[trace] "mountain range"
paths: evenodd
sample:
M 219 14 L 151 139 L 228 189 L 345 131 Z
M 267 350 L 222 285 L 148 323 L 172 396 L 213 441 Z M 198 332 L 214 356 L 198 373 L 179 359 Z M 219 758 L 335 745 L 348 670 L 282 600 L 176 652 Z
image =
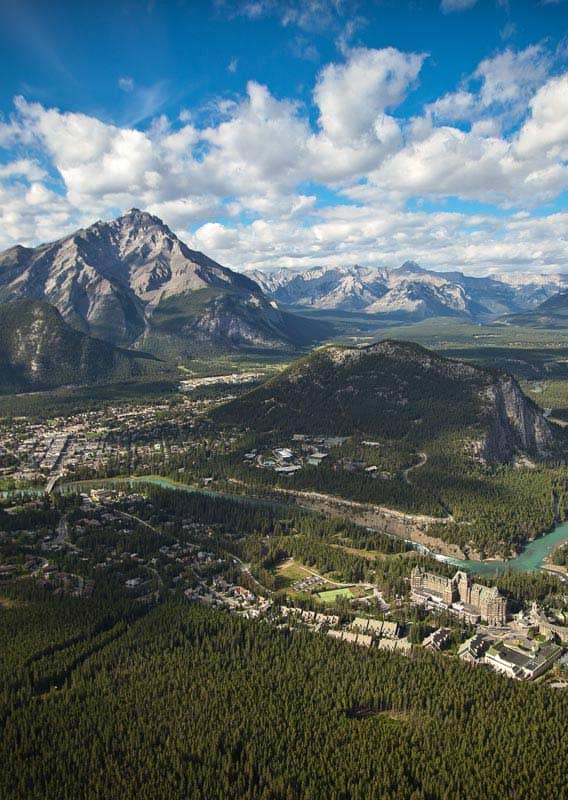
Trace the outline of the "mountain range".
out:
M 51 243 L 32 248 L 16 246 L 0 254 L 0 304 L 24 297 L 48 303 L 59 311 L 64 321 L 77 330 L 117 346 L 147 351 L 162 357 L 187 358 L 214 352 L 242 349 L 288 349 L 309 344 L 328 332 L 325 324 L 299 319 L 296 315 L 280 311 L 275 301 L 266 297 L 259 285 L 246 276 L 225 268 L 202 253 L 189 249 L 159 218 L 133 208 L 129 213 L 110 222 L 100 222 Z
M 558 325 L 563 325 L 562 308 L 568 301 L 568 275 L 471 277 L 458 272 L 433 273 L 410 260 L 394 271 L 367 267 L 324 267 L 301 272 L 290 270 L 237 272 L 188 247 L 156 216 L 134 209 L 111 222 L 98 222 L 58 240 L 32 248 L 16 246 L 0 254 L 1 391 L 19 391 L 144 374 L 149 370 L 171 369 L 180 362 L 234 352 L 281 352 L 287 356 L 338 336 L 341 315 L 413 322 L 428 318 L 450 316 L 479 322 L 492 321 L 520 324 L 547 324 L 555 313 Z
M 257 282 L 268 296 L 285 306 L 324 311 L 343 311 L 379 315 L 383 318 L 411 322 L 433 317 L 452 316 L 483 322 L 491 321 L 501 316 L 532 309 L 568 285 L 568 275 L 472 277 L 459 272 L 435 272 L 424 269 L 414 262 L 408 261 L 398 268 L 390 270 L 359 266 L 325 267 L 303 271 L 284 269 L 268 272 L 257 270 L 245 272 L 248 276 Z

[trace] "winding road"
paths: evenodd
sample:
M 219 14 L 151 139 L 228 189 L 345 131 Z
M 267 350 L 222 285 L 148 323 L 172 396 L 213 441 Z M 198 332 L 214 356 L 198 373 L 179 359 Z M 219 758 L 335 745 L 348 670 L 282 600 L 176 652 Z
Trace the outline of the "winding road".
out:
M 407 484 L 412 485 L 412 482 L 409 477 L 409 473 L 414 470 L 420 468 L 425 465 L 428 460 L 428 456 L 425 452 L 421 452 L 417 454 L 420 460 L 415 464 L 405 469 L 402 474 L 404 480 Z

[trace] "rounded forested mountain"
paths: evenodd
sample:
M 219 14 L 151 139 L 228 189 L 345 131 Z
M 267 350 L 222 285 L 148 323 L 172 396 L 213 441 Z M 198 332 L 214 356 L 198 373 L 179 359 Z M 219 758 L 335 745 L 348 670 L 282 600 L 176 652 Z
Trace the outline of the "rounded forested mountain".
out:
M 517 383 L 509 376 L 442 357 L 414 343 L 387 340 L 364 348 L 326 347 L 295 363 L 279 375 L 248 394 L 212 412 L 215 419 L 261 432 L 272 431 L 289 434 L 351 435 L 359 433 L 391 439 L 406 439 L 417 446 L 448 432 L 468 430 L 488 461 L 508 462 L 516 448 L 543 455 L 554 445 L 552 430 L 535 404 L 523 395 Z

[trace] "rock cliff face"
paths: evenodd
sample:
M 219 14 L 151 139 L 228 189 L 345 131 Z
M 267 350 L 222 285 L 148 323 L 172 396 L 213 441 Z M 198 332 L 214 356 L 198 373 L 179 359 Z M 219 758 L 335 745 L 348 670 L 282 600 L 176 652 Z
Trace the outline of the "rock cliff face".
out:
M 255 430 L 346 435 L 358 434 L 404 440 L 414 446 L 423 445 L 447 434 L 454 434 L 485 463 L 508 463 L 519 452 L 545 457 L 554 446 L 554 433 L 538 407 L 524 396 L 515 379 L 458 361 L 447 359 L 415 344 L 397 341 L 384 341 L 365 348 L 326 347 L 297 362 L 278 376 L 252 392 L 219 409 L 216 416 L 226 421 L 251 427 Z
M 521 451 L 545 457 L 554 445 L 554 438 L 550 427 L 539 408 L 523 394 L 517 382 L 509 376 L 503 376 L 495 379 L 482 393 L 482 397 L 486 403 L 486 418 L 488 430 L 480 449 L 480 457 L 488 463 L 506 463 L 512 460 L 516 452 Z
M 100 222 L 55 242 L 34 248 L 15 247 L 0 255 L 0 303 L 25 297 L 50 303 L 58 309 L 65 321 L 76 329 L 117 345 L 147 349 L 157 344 L 156 332 L 164 325 L 169 326 L 169 340 L 190 353 L 205 343 L 220 349 L 251 346 L 281 347 L 309 343 L 317 326 L 294 315 L 282 313 L 253 280 L 222 266 L 201 253 L 190 249 L 158 218 L 133 208 L 128 214 L 110 222 Z M 172 330 L 172 308 L 174 312 L 176 331 Z

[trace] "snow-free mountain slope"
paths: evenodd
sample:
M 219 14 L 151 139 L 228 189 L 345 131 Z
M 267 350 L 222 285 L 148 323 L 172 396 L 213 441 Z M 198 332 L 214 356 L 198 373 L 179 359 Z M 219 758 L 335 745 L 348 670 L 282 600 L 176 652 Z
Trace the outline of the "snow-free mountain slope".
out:
M 177 310 L 175 331 L 168 332 L 168 346 L 189 356 L 203 348 L 232 349 L 251 347 L 289 347 L 310 342 L 318 325 L 280 311 L 252 279 L 222 266 L 201 253 L 190 249 L 157 217 L 133 208 L 129 213 L 110 222 L 99 222 L 52 243 L 33 248 L 14 247 L 0 255 L 0 302 L 26 297 L 47 302 L 56 307 L 67 322 L 77 329 L 118 345 L 163 350 L 165 345 L 156 331 L 165 317 L 170 318 L 172 300 Z
M 0 305 L 0 393 L 48 389 L 71 384 L 77 385 L 126 379 L 160 369 L 160 364 L 154 359 L 143 354 L 124 350 L 75 330 L 64 321 L 58 311 L 47 303 L 26 299 L 21 299 Z
M 515 380 L 509 376 L 445 358 L 413 343 L 387 340 L 364 348 L 325 347 L 298 361 L 265 384 L 213 412 L 217 419 L 261 432 L 275 431 L 288 436 L 295 433 L 351 435 L 358 434 L 394 440 L 400 439 L 419 447 L 441 436 L 452 434 L 463 436 L 482 460 L 488 463 L 508 463 L 518 451 L 544 457 L 554 445 L 555 433 L 535 404 L 523 394 Z
M 504 316 L 500 321 L 509 324 L 537 328 L 563 329 L 568 327 L 568 291 L 562 291 L 550 297 L 531 311 Z

